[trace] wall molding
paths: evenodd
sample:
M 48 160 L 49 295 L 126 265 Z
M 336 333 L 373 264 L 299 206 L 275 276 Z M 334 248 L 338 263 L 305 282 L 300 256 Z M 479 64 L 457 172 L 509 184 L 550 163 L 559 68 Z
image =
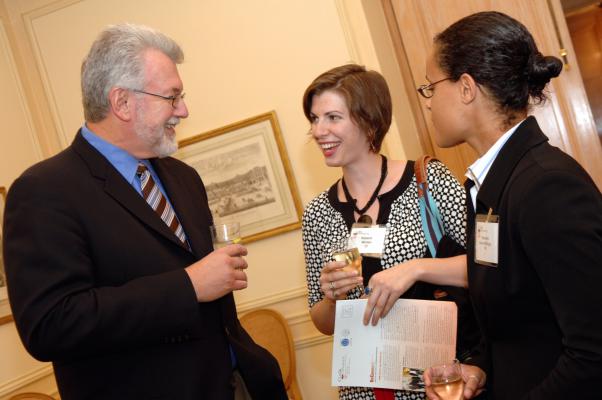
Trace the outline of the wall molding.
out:
M 335 5 L 338 12 L 342 30 L 350 57 L 350 61 L 360 64 L 362 64 L 360 54 L 357 43 L 352 26 L 350 15 L 350 11 L 348 9 L 349 5 L 349 1 L 343 0 L 335 0 Z
M 318 334 L 308 335 L 303 337 L 295 341 L 295 350 L 299 350 L 316 346 L 327 343 L 331 343 L 334 337 L 316 333 Z
M 262 308 L 286 301 L 294 300 L 299 298 L 303 298 L 307 296 L 307 290 L 305 285 L 283 291 L 274 293 L 267 296 L 257 298 L 250 300 L 237 303 L 237 310 L 240 314 L 257 309 Z
M 293 314 L 288 315 L 286 318 L 288 323 L 290 327 L 297 325 L 303 324 L 307 322 L 311 322 L 311 318 L 309 312 L 310 311 L 306 309 L 304 311 Z
M 15 378 L 0 384 L 0 397 L 4 396 L 22 388 L 26 386 L 34 383 L 53 374 L 53 368 L 51 364 L 47 364 L 40 367 L 33 369 L 30 371 Z

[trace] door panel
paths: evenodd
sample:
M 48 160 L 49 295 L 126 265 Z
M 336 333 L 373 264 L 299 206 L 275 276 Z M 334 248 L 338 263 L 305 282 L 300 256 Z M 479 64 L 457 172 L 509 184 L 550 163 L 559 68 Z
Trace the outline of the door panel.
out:
M 397 22 L 397 29 L 392 30 L 402 37 L 394 41 L 404 49 L 396 49 L 398 54 L 406 55 L 404 59 L 399 59 L 400 63 L 407 63 L 415 87 L 425 82 L 425 62 L 432 48 L 432 38 L 452 23 L 465 16 L 479 11 L 496 10 L 510 15 L 524 23 L 533 35 L 541 52 L 545 55 L 558 55 L 562 43 L 569 52 L 569 64 L 576 64 L 568 32 L 558 0 L 459 0 L 383 0 L 385 12 L 394 14 L 389 19 Z M 598 187 L 602 187 L 602 152 L 580 74 L 579 69 L 572 67 L 564 70 L 559 78 L 554 79 L 547 89 L 550 93 L 549 99 L 544 105 L 536 107 L 532 110 L 543 130 L 550 137 L 550 142 L 573 156 L 587 169 L 597 183 Z M 434 145 L 433 135 L 434 129 L 427 111 L 422 101 L 421 114 L 416 118 L 422 118 L 427 128 L 425 142 L 433 143 L 433 150 L 436 156 L 448 165 L 461 180 L 466 169 L 474 160 L 477 154 L 465 144 L 452 149 L 442 149 Z M 418 93 L 407 93 L 417 101 Z M 558 12 L 561 18 L 553 18 Z
M 592 5 L 566 15 L 566 20 L 574 46 L 576 55 L 580 63 L 579 67 L 581 72 L 585 88 L 596 124 L 599 138 L 602 140 L 602 57 L 600 56 L 602 53 L 602 3 L 599 5 Z

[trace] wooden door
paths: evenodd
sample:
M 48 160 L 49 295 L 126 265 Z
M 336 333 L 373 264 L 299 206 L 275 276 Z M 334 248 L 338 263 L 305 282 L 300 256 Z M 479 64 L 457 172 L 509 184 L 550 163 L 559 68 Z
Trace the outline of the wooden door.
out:
M 602 141 L 602 31 L 602 2 L 598 5 L 593 5 L 577 10 L 566 15 L 566 20 L 578 61 L 585 88 L 596 124 L 599 137 Z
M 558 55 L 563 43 L 568 53 L 568 65 L 576 64 L 572 46 L 559 0 L 382 0 L 392 38 L 406 87 L 413 88 L 425 83 L 425 62 L 432 47 L 432 38 L 452 23 L 465 16 L 479 11 L 494 10 L 506 13 L 524 23 L 533 35 L 540 50 L 544 55 Z M 575 66 L 564 69 L 559 78 L 554 79 L 548 89 L 553 94 L 545 105 L 533 108 L 533 113 L 552 144 L 562 149 L 578 160 L 591 174 L 598 186 L 602 188 L 602 151 L 579 71 Z M 414 90 L 408 93 L 420 125 L 424 127 L 422 142 L 427 152 L 431 152 L 448 165 L 461 180 L 467 167 L 474 161 L 476 155 L 466 144 L 445 150 L 437 147 L 432 139 L 434 128 L 423 102 Z

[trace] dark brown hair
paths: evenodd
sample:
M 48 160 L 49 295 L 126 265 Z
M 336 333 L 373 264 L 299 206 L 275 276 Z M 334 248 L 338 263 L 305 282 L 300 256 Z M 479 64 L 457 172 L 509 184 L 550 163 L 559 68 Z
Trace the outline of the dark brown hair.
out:
M 307 119 L 312 123 L 311 109 L 313 97 L 329 90 L 335 91 L 343 96 L 349 109 L 351 119 L 368 135 L 368 139 L 372 151 L 376 152 L 380 151 L 383 139 L 391 124 L 392 112 L 392 104 L 389 89 L 383 76 L 375 71 L 368 71 L 362 66 L 353 63 L 337 67 L 325 72 L 316 78 L 305 91 L 303 98 L 303 110 Z
M 554 77 L 558 76 L 562 69 L 562 62 L 556 57 L 544 56 L 539 52 L 532 36 L 524 25 L 507 15 L 497 12 L 480 12 L 461 19 L 450 26 L 434 38 L 438 63 L 443 72 L 453 81 L 457 81 L 463 73 L 469 74 L 477 83 L 485 88 L 497 105 L 501 113 L 511 121 L 517 112 L 527 112 L 530 97 L 535 105 L 546 100 L 545 86 Z

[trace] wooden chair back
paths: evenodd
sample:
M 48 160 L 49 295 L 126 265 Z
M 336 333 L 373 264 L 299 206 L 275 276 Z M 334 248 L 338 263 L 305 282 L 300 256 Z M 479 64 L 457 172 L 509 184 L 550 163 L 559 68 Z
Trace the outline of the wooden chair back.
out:
M 56 400 L 55 398 L 49 395 L 43 393 L 31 392 L 25 392 L 27 393 L 22 393 L 16 394 L 9 398 L 9 400 Z
M 241 324 L 257 344 L 263 347 L 271 353 L 278 361 L 289 399 L 302 400 L 302 398 L 296 377 L 296 362 L 294 344 L 292 336 L 287 322 L 281 314 L 273 310 L 267 309 L 258 309 L 244 314 L 240 318 Z

